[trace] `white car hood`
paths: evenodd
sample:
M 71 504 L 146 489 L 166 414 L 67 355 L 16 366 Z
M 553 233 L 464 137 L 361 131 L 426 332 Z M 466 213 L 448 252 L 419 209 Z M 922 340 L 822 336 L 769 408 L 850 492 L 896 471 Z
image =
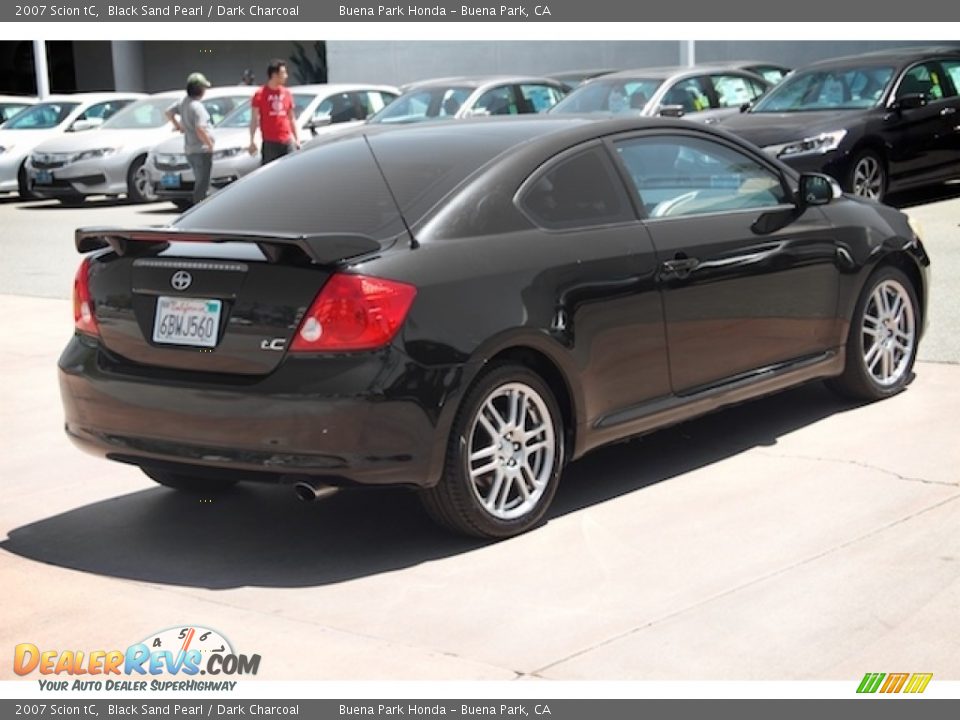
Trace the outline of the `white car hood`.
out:
M 49 153 L 70 153 L 101 148 L 148 147 L 162 141 L 175 133 L 170 125 L 165 125 L 158 128 L 138 129 L 99 129 L 73 134 L 67 134 L 50 139 L 37 146 L 37 151 Z
M 62 133 L 62 130 L 55 128 L 50 129 L 26 130 L 0 130 L 0 146 L 8 148 L 12 146 L 14 151 L 22 155 L 29 152 L 34 147 L 45 140 Z

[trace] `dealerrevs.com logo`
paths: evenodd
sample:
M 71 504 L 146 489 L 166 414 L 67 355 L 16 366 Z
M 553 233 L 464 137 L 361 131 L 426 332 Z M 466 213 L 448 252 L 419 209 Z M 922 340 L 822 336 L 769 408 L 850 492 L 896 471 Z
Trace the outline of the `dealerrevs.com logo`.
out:
M 165 629 L 129 646 L 124 650 L 45 650 L 32 643 L 19 643 L 14 650 L 13 670 L 16 674 L 22 676 L 37 672 L 45 676 L 88 676 L 71 680 L 39 679 L 41 690 L 232 690 L 237 682 L 220 679 L 224 676 L 248 676 L 257 674 L 261 658 L 259 654 L 237 654 L 230 643 L 220 632 L 201 626 L 185 626 Z M 208 676 L 205 680 L 161 680 L 156 676 Z
M 923 693 L 933 676 L 933 673 L 866 673 L 857 690 L 857 694 L 871 694 L 875 693 L 888 694 L 904 693 L 909 694 L 918 694 Z

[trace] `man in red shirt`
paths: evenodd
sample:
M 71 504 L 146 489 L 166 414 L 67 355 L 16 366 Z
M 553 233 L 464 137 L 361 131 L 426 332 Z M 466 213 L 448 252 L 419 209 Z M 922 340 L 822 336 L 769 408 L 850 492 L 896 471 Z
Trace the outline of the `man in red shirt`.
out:
M 270 62 L 267 69 L 268 82 L 254 94 L 251 103 L 250 140 L 249 151 L 252 156 L 258 152 L 254 137 L 259 126 L 262 139 L 262 166 L 301 147 L 297 130 L 293 99 L 289 90 L 284 86 L 288 77 L 286 61 L 275 59 Z

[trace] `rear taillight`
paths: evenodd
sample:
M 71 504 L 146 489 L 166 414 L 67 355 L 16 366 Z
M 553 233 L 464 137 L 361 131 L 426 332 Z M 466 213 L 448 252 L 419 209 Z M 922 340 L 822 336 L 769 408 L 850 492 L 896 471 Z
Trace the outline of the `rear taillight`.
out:
M 95 314 L 94 303 L 90 292 L 89 281 L 90 258 L 84 258 L 79 267 L 74 281 L 73 304 L 75 324 L 75 328 L 78 332 L 99 337 L 99 330 Z
M 394 281 L 360 275 L 333 274 L 314 301 L 301 322 L 290 348 L 291 352 L 335 352 L 369 350 L 384 346 L 392 340 L 403 323 L 417 292 L 414 286 Z

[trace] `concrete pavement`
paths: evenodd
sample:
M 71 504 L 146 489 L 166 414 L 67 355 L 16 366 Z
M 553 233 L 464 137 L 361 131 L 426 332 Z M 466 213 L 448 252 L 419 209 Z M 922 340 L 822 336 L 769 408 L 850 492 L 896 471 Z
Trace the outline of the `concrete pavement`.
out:
M 532 533 L 491 546 L 458 539 L 433 527 L 411 494 L 394 490 L 345 492 L 318 504 L 304 505 L 282 488 L 246 487 L 207 504 L 154 485 L 135 469 L 84 456 L 64 438 L 54 369 L 56 357 L 72 331 L 71 309 L 67 301 L 0 295 L 2 378 L 0 468 L 5 488 L 0 525 L 0 585 L 6 589 L 0 649 L 25 641 L 51 648 L 124 648 L 156 630 L 182 624 L 204 624 L 223 632 L 240 652 L 262 654 L 259 679 L 855 679 L 871 668 L 917 669 L 944 679 L 960 679 L 960 657 L 956 652 L 960 599 L 960 431 L 960 366 L 924 361 L 908 391 L 884 402 L 858 407 L 837 400 L 818 383 L 735 408 L 635 441 L 598 451 L 568 468 L 547 523 Z M 14 676 L 4 662 L 0 679 Z

